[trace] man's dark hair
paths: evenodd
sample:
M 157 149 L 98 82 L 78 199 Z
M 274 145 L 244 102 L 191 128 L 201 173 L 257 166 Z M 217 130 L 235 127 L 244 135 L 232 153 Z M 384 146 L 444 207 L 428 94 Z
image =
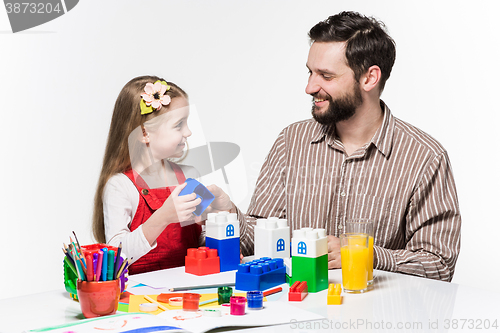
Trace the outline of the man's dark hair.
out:
M 394 40 L 386 33 L 384 24 L 371 17 L 367 17 L 355 12 L 341 12 L 315 25 L 309 32 L 309 37 L 312 42 L 346 42 L 346 49 L 345 54 L 348 66 L 354 71 L 355 79 L 359 82 L 360 77 L 372 66 L 376 65 L 380 67 L 382 75 L 380 81 L 380 92 L 382 92 L 386 81 L 389 77 L 395 60 L 396 53 Z

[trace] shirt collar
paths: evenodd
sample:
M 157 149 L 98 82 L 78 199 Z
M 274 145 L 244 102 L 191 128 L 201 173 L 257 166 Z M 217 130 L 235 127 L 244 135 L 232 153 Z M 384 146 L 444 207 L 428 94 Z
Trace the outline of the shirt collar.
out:
M 380 99 L 380 105 L 384 112 L 384 117 L 381 125 L 367 146 L 368 147 L 372 144 L 387 158 L 391 152 L 393 140 L 395 121 L 394 116 L 392 115 L 390 110 L 384 102 Z M 335 132 L 335 126 L 331 125 L 323 125 L 316 123 L 317 125 L 313 133 L 311 140 L 311 144 L 316 143 L 324 139 L 327 144 L 333 147 L 337 145 L 341 144 Z

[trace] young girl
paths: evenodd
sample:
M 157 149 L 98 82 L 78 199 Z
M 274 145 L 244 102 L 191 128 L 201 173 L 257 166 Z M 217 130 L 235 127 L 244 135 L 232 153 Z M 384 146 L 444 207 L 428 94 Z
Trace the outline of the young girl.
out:
M 105 154 L 94 202 L 93 231 L 96 241 L 116 246 L 122 243 L 123 252 L 129 257 L 133 257 L 133 262 L 129 269 L 130 274 L 140 273 L 161 269 L 183 266 L 187 249 L 197 247 L 202 243 L 201 226 L 193 222 L 195 207 L 202 201 L 193 194 L 179 196 L 180 191 L 185 187 L 185 178 L 196 178 L 197 173 L 194 168 L 175 164 L 166 158 L 181 157 L 187 140 L 191 133 L 187 125 L 189 110 L 187 93 L 175 84 L 154 76 L 144 76 L 133 79 L 124 86 L 116 101 L 110 127 Z M 193 221 L 184 226 L 176 222 Z M 218 194 L 220 189 L 212 187 Z

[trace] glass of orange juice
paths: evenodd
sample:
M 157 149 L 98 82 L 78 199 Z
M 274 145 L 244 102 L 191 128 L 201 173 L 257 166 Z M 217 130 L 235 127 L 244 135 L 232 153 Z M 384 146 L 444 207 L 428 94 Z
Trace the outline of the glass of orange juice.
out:
M 368 269 L 368 286 L 373 285 L 373 260 L 374 256 L 373 252 L 374 238 L 374 225 L 373 220 L 367 219 L 351 219 L 346 221 L 346 225 L 345 232 L 348 233 L 353 233 L 364 234 L 368 235 L 369 239 L 369 259 L 367 263 Z
M 369 235 L 362 233 L 346 233 L 340 235 L 342 278 L 343 290 L 348 293 L 362 293 L 368 290 L 368 272 L 369 250 Z

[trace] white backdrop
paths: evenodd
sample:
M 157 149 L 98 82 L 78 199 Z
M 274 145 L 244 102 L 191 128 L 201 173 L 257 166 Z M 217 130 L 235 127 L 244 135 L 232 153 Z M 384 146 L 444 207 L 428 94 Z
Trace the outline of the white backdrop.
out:
M 454 170 L 463 217 L 462 248 L 453 282 L 499 291 L 498 276 L 499 192 L 497 133 L 499 36 L 496 1 L 330 1 L 248 1 L 84 0 L 64 16 L 28 31 L 12 35 L 5 11 L 0 9 L 0 54 L 1 166 L 0 299 L 60 288 L 63 283 L 61 247 L 74 229 L 82 244 L 92 242 L 90 224 L 93 198 L 114 103 L 118 92 L 127 81 L 138 75 L 155 74 L 177 83 L 187 91 L 196 107 L 205 140 L 234 142 L 240 146 L 243 177 L 237 177 L 242 184 L 238 204 L 245 212 L 261 165 L 280 130 L 290 123 L 310 117 L 310 98 L 304 91 L 307 79 L 306 60 L 309 46 L 306 32 L 316 23 L 341 10 L 356 10 L 383 20 L 397 44 L 396 64 L 382 97 L 396 116 L 417 126 L 437 138 L 448 150 Z

